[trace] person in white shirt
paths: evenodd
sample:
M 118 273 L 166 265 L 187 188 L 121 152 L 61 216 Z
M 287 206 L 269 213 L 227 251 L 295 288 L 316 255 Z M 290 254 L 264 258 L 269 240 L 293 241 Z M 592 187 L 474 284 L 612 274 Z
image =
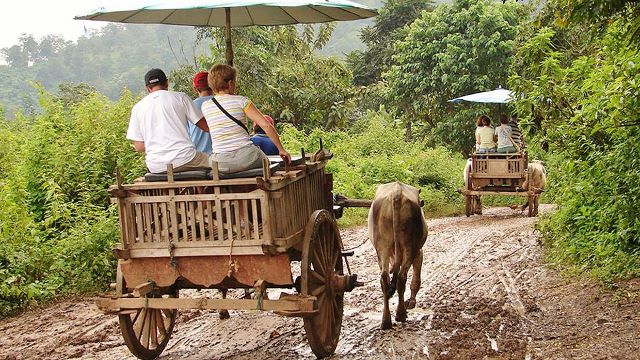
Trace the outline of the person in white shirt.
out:
M 126 137 L 131 140 L 136 151 L 145 153 L 145 161 L 150 173 L 162 173 L 166 172 L 168 164 L 172 164 L 175 172 L 210 168 L 210 162 L 207 154 L 197 151 L 190 138 L 187 129 L 187 123 L 191 122 L 204 131 L 210 131 L 200 109 L 196 108 L 191 100 L 185 93 L 168 91 L 168 80 L 164 72 L 160 69 L 150 69 L 145 76 L 145 86 L 148 94 L 133 107 Z

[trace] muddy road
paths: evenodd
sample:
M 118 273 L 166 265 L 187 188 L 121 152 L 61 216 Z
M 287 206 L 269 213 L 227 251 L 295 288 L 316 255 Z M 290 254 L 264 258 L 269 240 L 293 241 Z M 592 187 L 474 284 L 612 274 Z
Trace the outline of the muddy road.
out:
M 346 248 L 355 248 L 355 256 L 350 259 L 351 267 L 366 284 L 346 296 L 341 340 L 332 359 L 640 359 L 640 281 L 630 281 L 617 290 L 603 290 L 591 281 L 564 277 L 543 262 L 543 257 L 533 225 L 535 220 L 507 208 L 490 208 L 483 216 L 446 218 L 431 220 L 422 270 L 422 288 L 418 296 L 416 309 L 409 311 L 407 323 L 394 323 L 393 330 L 379 331 L 382 304 L 378 270 L 374 251 L 367 239 L 366 227 L 342 231 Z M 122 340 L 116 317 L 103 315 L 93 304 L 93 299 L 78 299 L 27 312 L 16 317 L 0 320 L 0 359 L 133 359 Z M 301 320 L 254 312 L 231 312 L 231 319 L 220 321 L 216 312 L 200 311 L 181 311 L 172 337 L 161 359 L 250 359 L 315 358 L 307 344 Z M 541 206 L 541 212 L 551 211 L 551 206 Z M 189 296 L 202 296 L 206 294 L 193 291 Z M 277 297 L 277 291 L 271 290 L 270 297 Z

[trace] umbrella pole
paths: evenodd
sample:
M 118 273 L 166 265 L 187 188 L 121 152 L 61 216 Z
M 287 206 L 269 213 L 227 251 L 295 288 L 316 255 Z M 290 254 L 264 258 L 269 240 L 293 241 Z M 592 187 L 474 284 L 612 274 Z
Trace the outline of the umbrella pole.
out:
M 228 6 L 226 9 L 225 7 L 226 23 L 225 35 L 226 37 L 226 61 L 229 66 L 233 66 L 233 52 L 231 36 L 231 10 Z

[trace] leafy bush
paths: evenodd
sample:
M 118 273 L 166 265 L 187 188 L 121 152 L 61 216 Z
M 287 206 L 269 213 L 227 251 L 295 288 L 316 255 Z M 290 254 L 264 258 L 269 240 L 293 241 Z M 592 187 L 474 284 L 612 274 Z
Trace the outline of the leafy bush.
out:
M 557 32 L 551 27 L 542 27 L 519 48 L 517 74 L 510 79 L 512 90 L 525 95 L 516 104 L 526 123 L 549 143 L 549 165 L 554 171 L 550 192 L 559 205 L 559 210 L 540 223 L 540 228 L 555 260 L 564 264 L 573 264 L 580 271 L 586 271 L 601 279 L 608 281 L 640 275 L 640 161 L 640 121 L 640 67 L 637 61 L 637 49 L 632 47 L 626 38 L 632 19 L 621 16 L 612 20 L 602 33 L 586 34 L 576 40 L 573 33 Z M 559 44 L 584 43 L 588 40 L 591 44 L 587 54 L 573 52 L 575 47 L 562 48 Z
M 44 113 L 33 118 L 18 116 L 15 120 L 2 122 L 0 126 L 0 228 L 0 314 L 5 314 L 31 303 L 70 293 L 82 292 L 99 288 L 112 279 L 115 265 L 111 250 L 118 238 L 117 215 L 110 204 L 106 188 L 115 182 L 114 171 L 117 165 L 123 170 L 123 179 L 130 181 L 144 170 L 143 158 L 131 150 L 130 144 L 124 137 L 131 107 L 135 99 L 128 92 L 115 104 L 95 93 L 83 93 L 82 97 L 69 101 L 63 97 L 54 97 L 42 91 L 40 100 Z
M 321 138 L 324 145 L 334 153 L 334 157 L 327 165 L 328 171 L 334 174 L 334 192 L 353 198 L 373 199 L 377 185 L 394 181 L 400 181 L 422 189 L 421 195 L 425 203 L 425 215 L 432 217 L 458 213 L 462 207 L 462 198 L 456 191 L 462 184 L 462 172 L 465 162 L 461 156 L 453 153 L 443 147 L 429 148 L 423 143 L 405 142 L 403 127 L 385 111 L 368 113 L 356 122 L 350 131 L 337 130 L 330 132 L 316 129 L 307 134 L 288 125 L 284 126 L 281 133 L 285 147 L 293 151 L 302 147 L 308 150 L 317 150 Z M 367 212 L 349 210 L 341 223 L 354 224 L 361 224 Z

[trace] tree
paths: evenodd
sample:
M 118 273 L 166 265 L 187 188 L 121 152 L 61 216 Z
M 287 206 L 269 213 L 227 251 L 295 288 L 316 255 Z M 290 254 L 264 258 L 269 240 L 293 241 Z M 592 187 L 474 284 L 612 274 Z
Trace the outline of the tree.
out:
M 252 100 L 260 110 L 274 117 L 277 121 L 290 123 L 300 128 L 310 129 L 317 127 L 329 128 L 344 127 L 354 118 L 355 107 L 353 103 L 354 92 L 351 86 L 351 74 L 341 61 L 318 55 L 314 51 L 323 47 L 331 37 L 334 24 L 323 24 L 317 29 L 311 26 L 302 26 L 254 27 L 232 30 L 234 42 L 234 65 L 238 71 L 238 92 Z M 208 70 L 216 63 L 224 63 L 224 34 L 221 29 L 207 29 L 200 30 L 199 38 L 213 40 L 211 47 L 211 56 L 198 58 L 196 67 L 188 65 L 172 73 L 170 77 L 177 81 L 175 88 L 182 91 L 192 92 L 191 78 L 197 70 Z
M 463 139 L 471 138 L 473 125 L 470 119 L 451 118 L 447 113 L 447 100 L 465 94 L 493 89 L 506 84 L 513 51 L 513 42 L 519 22 L 527 17 L 527 6 L 513 2 L 503 4 L 488 0 L 456 0 L 452 5 L 442 4 L 430 12 L 422 12 L 421 17 L 408 26 L 406 38 L 394 44 L 394 64 L 383 76 L 389 86 L 389 97 L 399 114 L 403 116 L 408 125 L 415 121 L 433 136 L 431 140 L 445 144 L 455 150 L 464 151 L 467 143 Z
M 423 10 L 433 10 L 433 4 L 431 0 L 390 0 L 379 10 L 379 14 L 375 19 L 375 25 L 364 28 L 361 33 L 361 38 L 367 47 L 366 51 L 354 51 L 347 56 L 347 60 L 354 74 L 354 85 L 368 85 L 380 81 L 382 72 L 391 65 L 394 52 L 392 46 L 394 42 L 403 38 L 405 34 L 402 30 L 404 26 L 411 23 L 420 15 Z

